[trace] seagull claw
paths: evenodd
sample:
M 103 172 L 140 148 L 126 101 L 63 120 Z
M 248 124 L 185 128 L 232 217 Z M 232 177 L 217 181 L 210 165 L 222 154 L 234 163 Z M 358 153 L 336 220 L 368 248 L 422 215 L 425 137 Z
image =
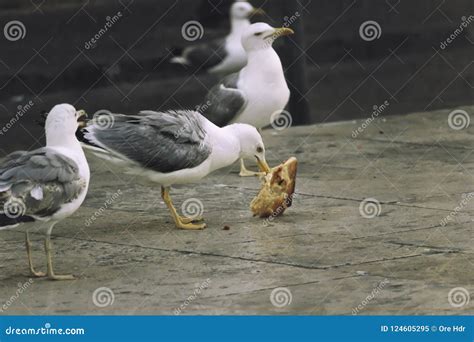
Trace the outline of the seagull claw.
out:
M 62 275 L 48 274 L 48 279 L 57 281 L 70 280 L 75 280 L 76 278 L 75 276 L 71 275 Z
M 194 222 L 199 222 L 204 220 L 202 216 L 194 217 L 186 217 L 180 216 L 179 218 L 182 223 L 187 224 Z
M 176 222 L 177 229 L 178 228 L 188 230 L 201 230 L 207 227 L 205 223 L 196 224 L 192 223 Z

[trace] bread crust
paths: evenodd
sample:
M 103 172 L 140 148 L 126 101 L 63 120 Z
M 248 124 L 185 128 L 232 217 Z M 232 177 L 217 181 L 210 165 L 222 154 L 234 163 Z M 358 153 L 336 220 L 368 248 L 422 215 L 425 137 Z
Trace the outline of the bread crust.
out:
M 292 205 L 296 182 L 297 166 L 298 163 L 296 158 L 292 157 L 285 162 L 273 168 L 263 179 L 263 183 L 261 189 L 251 203 L 250 208 L 254 216 L 258 216 L 262 218 L 266 218 L 271 216 L 276 217 L 282 215 L 285 210 Z

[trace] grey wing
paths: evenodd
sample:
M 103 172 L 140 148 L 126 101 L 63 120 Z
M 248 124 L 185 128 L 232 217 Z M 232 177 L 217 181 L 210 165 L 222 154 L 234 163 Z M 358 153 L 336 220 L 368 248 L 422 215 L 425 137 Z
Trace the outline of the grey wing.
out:
M 7 156 L 2 162 L 0 169 L 0 227 L 14 225 L 23 222 L 33 221 L 40 217 L 44 218 L 55 214 L 63 205 L 72 201 L 79 197 L 86 187 L 85 181 L 80 178 L 77 164 L 71 159 L 48 148 L 43 148 L 29 152 L 15 152 Z
M 199 111 L 208 119 L 215 124 L 221 127 L 228 124 L 243 111 L 247 102 L 245 95 L 237 86 L 239 78 L 239 73 L 234 73 L 226 77 L 220 82 L 213 87 L 211 89 L 206 96 L 203 103 L 199 106 Z
M 188 47 L 183 52 L 183 57 L 187 60 L 193 65 L 199 68 L 209 69 L 217 65 L 223 61 L 227 55 L 227 52 L 225 48 L 225 39 L 217 39 L 208 42 Z
M 137 115 L 129 115 L 113 114 L 113 124 L 105 128 L 94 124 L 87 127 L 85 135 L 85 143 L 98 147 L 115 158 L 108 159 L 126 159 L 136 164 L 140 167 L 163 173 L 167 173 L 183 169 L 196 167 L 206 160 L 211 152 L 211 145 L 206 139 L 206 135 L 201 122 L 202 118 L 199 113 L 192 111 L 168 111 L 164 112 L 144 111 Z

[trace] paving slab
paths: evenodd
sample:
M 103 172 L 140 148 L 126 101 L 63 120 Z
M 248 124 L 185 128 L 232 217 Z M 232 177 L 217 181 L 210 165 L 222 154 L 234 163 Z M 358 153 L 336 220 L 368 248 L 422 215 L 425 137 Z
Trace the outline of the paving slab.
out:
M 474 106 L 431 112 L 377 118 L 354 138 L 353 132 L 364 120 L 288 128 L 280 131 L 269 129 L 263 131 L 270 164 L 274 165 L 293 155 L 300 161 L 294 205 L 281 217 L 269 220 L 252 217 L 248 205 L 260 186 L 258 178 L 239 178 L 237 165 L 217 171 L 197 184 L 175 187 L 171 193 L 178 209 L 187 199 L 196 199 L 201 206 L 208 226 L 204 231 L 183 231 L 175 228 L 156 185 L 137 182 L 134 177 L 118 173 L 94 158 L 90 158 L 92 177 L 90 191 L 84 204 L 78 212 L 55 227 L 53 245 L 57 272 L 74 272 L 78 280 L 65 282 L 31 279 L 28 274 L 22 232 L 13 230 L 0 232 L 0 306 L 5 314 L 172 314 L 401 314 L 473 314 L 474 268 L 473 220 L 474 208 L 474 158 L 471 147 L 474 136 L 474 126 L 455 131 L 448 124 L 448 114 L 455 109 L 474 114 Z M 32 234 L 37 268 L 44 268 L 41 234 Z M 468 295 L 463 306 L 452 305 L 449 300 L 451 291 L 458 290 Z

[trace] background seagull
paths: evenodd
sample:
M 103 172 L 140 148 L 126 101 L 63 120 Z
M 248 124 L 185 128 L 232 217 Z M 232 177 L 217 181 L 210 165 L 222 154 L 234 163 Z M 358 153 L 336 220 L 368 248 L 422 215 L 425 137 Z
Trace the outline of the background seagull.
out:
M 204 116 L 217 125 L 222 126 L 232 123 L 244 123 L 252 125 L 260 129 L 270 124 L 272 115 L 281 112 L 287 104 L 290 94 L 285 78 L 280 58 L 272 47 L 273 42 L 279 37 L 295 33 L 290 28 L 274 28 L 264 23 L 254 23 L 244 31 L 242 38 L 242 44 L 248 56 L 248 63 L 241 71 L 227 76 L 209 91 L 200 107 Z M 256 175 L 246 169 L 243 161 L 241 159 L 241 176 Z
M 265 149 L 261 136 L 255 128 L 249 125 L 237 124 L 219 128 L 195 111 L 178 110 L 161 112 L 143 111 L 136 115 L 128 115 L 99 112 L 85 129 L 85 147 L 89 149 L 97 156 L 122 167 L 127 173 L 134 174 L 161 185 L 161 196 L 169 209 L 177 227 L 184 229 L 203 229 L 206 225 L 202 223 L 193 223 L 193 221 L 201 221 L 202 218 L 193 219 L 180 216 L 173 205 L 169 193 L 170 185 L 195 182 L 217 169 L 230 165 L 240 158 L 249 158 L 256 159 L 260 169 L 264 172 L 270 171 L 265 159 Z
M 35 271 L 33 264 L 28 230 L 46 230 L 45 249 L 47 258 L 47 277 L 56 280 L 73 279 L 73 275 L 57 275 L 53 272 L 50 237 L 53 227 L 60 221 L 74 213 L 81 205 L 87 193 L 90 175 L 88 164 L 80 144 L 75 135 L 78 125 L 78 119 L 85 116 L 85 111 L 76 111 L 72 105 L 62 104 L 54 107 L 48 115 L 46 119 L 45 131 L 46 135 L 46 147 L 31 151 L 17 151 L 7 156 L 2 162 L 0 168 L 0 230 L 25 226 L 25 240 L 30 270 L 33 276 L 40 277 L 46 274 Z
M 253 15 L 258 14 L 264 14 L 263 10 L 254 8 L 251 4 L 245 1 L 237 1 L 231 6 L 230 13 L 230 22 L 231 30 L 227 37 L 210 41 L 205 43 L 193 45 L 184 49 L 181 56 L 172 58 L 170 62 L 198 68 L 202 68 L 211 73 L 225 75 L 239 70 L 246 65 L 247 59 L 246 54 L 242 46 L 241 39 L 242 33 L 250 24 L 249 18 Z

